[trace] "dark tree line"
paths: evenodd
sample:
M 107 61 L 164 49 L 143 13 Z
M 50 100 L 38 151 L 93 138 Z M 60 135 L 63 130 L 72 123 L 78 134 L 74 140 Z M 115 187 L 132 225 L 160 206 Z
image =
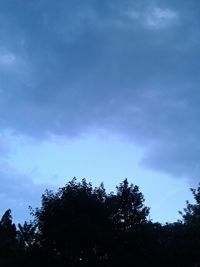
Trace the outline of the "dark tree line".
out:
M 186 203 L 186 208 L 181 212 L 182 220 L 175 223 L 162 225 L 159 223 L 153 223 L 148 218 L 150 210 L 144 203 L 144 197 L 137 185 L 129 184 L 127 178 L 116 187 L 116 193 L 111 193 L 107 194 L 103 185 L 93 188 L 91 183 L 87 183 L 85 179 L 78 183 L 75 178 L 63 187 L 59 189 L 56 193 L 46 190 L 42 197 L 41 208 L 32 209 L 33 221 L 16 226 L 12 221 L 11 211 L 7 210 L 2 217 L 0 224 L 0 266 L 63 266 L 151 266 L 160 267 L 164 266 L 189 267 L 195 267 L 200 266 L 200 188 L 191 190 L 195 200 L 195 204 Z

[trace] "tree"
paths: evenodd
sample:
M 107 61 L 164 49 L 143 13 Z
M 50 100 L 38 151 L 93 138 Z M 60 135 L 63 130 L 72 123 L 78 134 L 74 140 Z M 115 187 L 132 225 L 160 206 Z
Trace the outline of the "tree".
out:
M 104 230 L 107 229 L 108 223 L 108 217 L 105 203 L 106 195 L 105 190 L 102 183 L 99 187 L 93 189 L 91 183 L 87 183 L 85 179 L 78 183 L 75 177 L 74 179 L 67 184 L 62 188 L 60 188 L 56 194 L 51 191 L 47 191 L 42 196 L 42 207 L 35 210 L 34 214 L 39 232 L 39 238 L 41 247 L 47 250 L 50 255 L 55 258 L 61 258 L 67 262 L 77 262 L 81 261 L 86 262 L 92 260 L 97 260 L 105 257 L 105 253 L 103 249 L 103 243 L 105 239 L 105 235 Z
M 184 208 L 183 212 L 179 211 L 180 214 L 182 215 L 183 221 L 186 224 L 196 224 L 200 225 L 200 182 L 199 185 L 197 189 L 192 188 L 190 189 L 194 197 L 195 203 L 193 204 L 189 203 L 189 201 L 186 201 L 186 208 Z
M 4 214 L 1 219 L 0 222 L 0 265 L 3 266 L 11 266 L 15 263 L 17 262 L 18 256 L 19 248 L 17 240 L 17 234 L 16 227 L 14 223 L 12 223 L 12 218 L 11 211 L 9 208 Z
M 37 245 L 37 238 L 38 236 L 36 232 L 36 225 L 35 225 L 31 222 L 29 223 L 25 221 L 23 225 L 19 224 L 18 225 L 17 237 L 20 245 L 26 250 L 32 248 Z
M 151 210 L 147 207 L 143 205 L 145 200 L 142 193 L 139 191 L 139 187 L 135 185 L 131 184 L 129 186 L 129 182 L 126 178 L 120 185 L 116 187 L 117 189 L 117 194 L 115 195 L 111 194 L 109 199 L 108 200 L 110 206 L 112 211 L 111 214 L 111 219 L 118 229 L 126 231 L 128 231 L 134 227 L 136 225 L 145 223 L 148 220 L 146 219 L 149 214 L 149 210 Z
M 146 224 L 149 212 L 149 208 L 144 205 L 144 198 L 138 187 L 128 183 L 127 178 L 118 186 L 116 194 L 107 194 L 103 185 L 93 188 L 91 183 L 87 183 L 85 179 L 78 183 L 75 177 L 74 179 L 61 188 L 56 193 L 47 190 L 42 196 L 42 205 L 33 212 L 38 233 L 39 247 L 46 259 L 49 259 L 50 263 L 54 262 L 54 265 L 59 265 L 58 261 L 63 264 L 75 266 L 92 264 L 96 266 L 118 264 L 116 263 L 125 264 L 131 259 L 133 254 L 138 260 L 143 250 L 143 245 L 141 238 L 142 229 L 139 227 Z M 45 262 L 44 265 L 50 264 Z
M 188 262 L 194 262 L 193 266 L 199 266 L 200 264 L 200 257 L 199 253 L 200 247 L 200 230 L 199 232 L 200 224 L 200 182 L 197 188 L 197 189 L 192 188 L 190 189 L 193 195 L 195 201 L 193 205 L 188 201 L 186 201 L 186 208 L 184 208 L 183 212 L 178 212 L 182 215 L 183 221 L 184 227 L 185 225 L 184 242 L 187 247 L 187 253 L 188 257 L 185 256 L 185 258 L 188 258 Z M 199 265 L 196 264 L 198 263 Z
M 4 214 L 0 222 L 0 243 L 4 245 L 2 246 L 12 247 L 14 244 L 15 246 L 17 241 L 16 236 L 16 227 L 14 223 L 12 223 L 12 218 L 11 211 L 9 208 Z

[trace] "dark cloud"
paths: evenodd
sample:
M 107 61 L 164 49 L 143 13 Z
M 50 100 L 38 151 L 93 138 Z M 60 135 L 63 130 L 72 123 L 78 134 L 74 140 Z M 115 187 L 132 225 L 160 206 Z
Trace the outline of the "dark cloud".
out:
M 199 73 L 199 28 L 200 24 L 199 13 L 199 6 L 196 1 L 134 1 L 90 1 L 56 1 L 39 0 L 35 1 L 1 1 L 0 22 L 1 36 L 0 51 L 0 126 L 2 130 L 9 129 L 17 133 L 42 138 L 49 134 L 75 136 L 91 129 L 102 128 L 112 131 L 116 131 L 128 137 L 134 142 L 139 143 L 147 148 L 147 155 L 143 162 L 146 166 L 179 175 L 190 175 L 195 166 L 199 164 L 200 157 L 199 153 L 198 138 L 200 131 L 198 124 L 200 94 L 198 90 L 200 82 Z

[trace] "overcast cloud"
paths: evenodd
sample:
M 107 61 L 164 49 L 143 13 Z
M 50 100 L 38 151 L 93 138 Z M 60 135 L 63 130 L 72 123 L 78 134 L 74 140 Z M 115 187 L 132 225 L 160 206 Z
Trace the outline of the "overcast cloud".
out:
M 15 134 L 31 136 L 40 139 L 47 138 L 49 134 L 66 136 L 70 138 L 78 136 L 90 131 L 101 129 L 123 135 L 134 143 L 145 147 L 146 154 L 142 162 L 143 166 L 175 175 L 195 178 L 200 169 L 200 147 L 199 143 L 200 129 L 199 119 L 200 111 L 200 78 L 199 74 L 200 40 L 199 26 L 200 28 L 199 4 L 196 0 L 168 1 L 120 1 L 114 0 L 106 1 L 76 0 L 60 1 L 38 0 L 34 1 L 0 0 L 0 128 L 2 132 L 9 130 Z

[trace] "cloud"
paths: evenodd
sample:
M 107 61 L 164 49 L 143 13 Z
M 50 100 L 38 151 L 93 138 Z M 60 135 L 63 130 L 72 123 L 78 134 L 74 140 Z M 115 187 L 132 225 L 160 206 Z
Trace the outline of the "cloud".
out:
M 3 53 L 5 54 L 0 54 L 0 65 L 6 66 L 11 65 L 13 65 L 15 61 L 15 57 L 14 54 L 10 53 Z
M 98 129 L 120 133 L 133 142 L 146 148 L 145 166 L 178 175 L 182 175 L 181 166 L 186 176 L 189 175 L 194 166 L 198 165 L 199 159 L 198 140 L 200 129 L 198 125 L 199 103 L 200 95 L 198 91 L 200 82 L 199 73 L 199 31 L 197 26 L 200 22 L 195 9 L 186 1 L 180 2 L 164 1 L 162 5 L 157 1 L 150 5 L 148 1 L 123 1 L 111 1 L 101 4 L 97 1 L 89 1 L 79 2 L 61 0 L 57 3 L 43 0 L 32 3 L 30 1 L 16 4 L 3 1 L 0 13 L 0 25 L 4 25 L 4 29 L 0 34 L 1 39 L 0 60 L 0 128 L 3 132 L 6 128 L 16 134 L 35 137 L 39 139 L 46 138 L 50 135 L 61 135 L 70 138 Z
M 146 17 L 146 21 L 145 22 L 148 27 L 154 29 L 161 29 L 171 25 L 172 24 L 176 23 L 178 19 L 178 16 L 176 12 L 172 10 L 168 9 L 163 9 L 159 7 L 155 7 L 150 10 Z
M 1 136 L 0 134 L 0 158 L 2 161 L 5 157 L 6 158 L 10 151 L 10 144 L 6 137 L 2 134 Z
M 129 7 L 125 12 L 129 20 L 129 26 L 130 26 L 134 23 L 146 28 L 150 30 L 164 30 L 172 26 L 178 26 L 179 17 L 177 12 L 171 9 L 167 8 L 162 8 L 158 6 L 148 6 L 147 4 L 147 7 L 143 6 L 145 7 L 139 9 L 134 7 L 130 9 Z

